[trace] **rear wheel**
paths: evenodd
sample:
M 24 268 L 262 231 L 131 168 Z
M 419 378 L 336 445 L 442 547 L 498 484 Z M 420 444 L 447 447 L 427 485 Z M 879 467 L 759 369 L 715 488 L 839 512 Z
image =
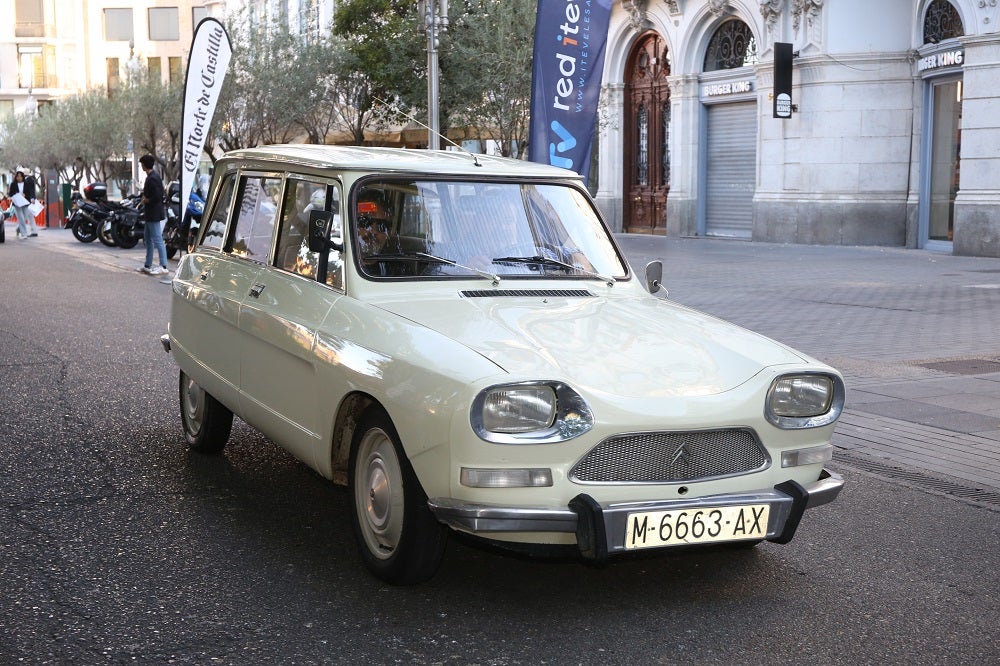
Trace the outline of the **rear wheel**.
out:
M 210 454 L 221 452 L 228 440 L 231 429 L 233 416 L 232 412 L 181 371 L 179 377 L 179 393 L 181 417 L 186 440 L 190 448 L 200 453 Z
M 77 220 L 72 226 L 72 233 L 77 240 L 84 243 L 90 243 L 97 239 L 97 232 L 94 224 L 85 220 Z
M 349 495 L 351 503 L 351 517 L 361 557 L 368 568 L 375 576 L 389 583 L 401 585 L 420 583 L 432 577 L 439 567 L 447 538 L 447 529 L 436 520 L 427 505 L 427 498 L 406 457 L 393 424 L 384 410 L 377 405 L 368 409 L 360 420 L 353 440 L 350 459 Z

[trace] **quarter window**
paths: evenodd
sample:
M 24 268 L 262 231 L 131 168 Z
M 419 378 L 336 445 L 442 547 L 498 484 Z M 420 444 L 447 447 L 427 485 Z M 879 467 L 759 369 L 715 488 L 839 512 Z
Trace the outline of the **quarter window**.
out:
M 236 179 L 233 174 L 225 175 L 225 180 L 219 190 L 219 194 L 216 198 L 211 216 L 201 223 L 206 227 L 199 247 L 204 248 L 222 249 L 226 229 L 234 193 Z

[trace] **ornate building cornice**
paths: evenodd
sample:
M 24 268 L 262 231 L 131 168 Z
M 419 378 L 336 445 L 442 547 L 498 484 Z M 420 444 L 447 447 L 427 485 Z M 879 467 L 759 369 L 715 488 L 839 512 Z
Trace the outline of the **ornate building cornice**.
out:
M 708 8 L 711 13 L 717 17 L 720 17 L 730 12 L 729 0 L 708 0 Z
M 651 22 L 647 16 L 647 0 L 622 0 L 621 4 L 623 8 L 629 16 L 629 26 L 636 32 L 641 32 L 651 27 Z
M 813 22 L 817 21 L 822 9 L 824 0 L 792 0 L 792 6 L 793 28 L 797 31 L 802 23 L 802 19 L 805 18 L 807 26 L 812 27 Z
M 761 15 L 765 23 L 772 29 L 780 17 L 782 10 L 783 0 L 763 0 L 759 5 Z

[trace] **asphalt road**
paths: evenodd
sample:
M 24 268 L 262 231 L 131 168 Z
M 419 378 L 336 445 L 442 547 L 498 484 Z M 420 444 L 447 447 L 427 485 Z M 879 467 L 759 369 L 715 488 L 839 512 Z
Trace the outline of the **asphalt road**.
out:
M 575 561 L 536 560 L 512 556 L 453 538 L 439 574 L 426 585 L 393 589 L 368 576 L 354 550 L 344 489 L 326 481 L 238 421 L 225 456 L 205 457 L 186 452 L 177 415 L 177 369 L 158 344 L 168 318 L 169 286 L 123 269 L 139 263 L 143 252 L 70 244 L 59 250 L 9 238 L 0 250 L 0 659 L 1 664 L 634 664 L 856 664 L 860 663 L 963 664 L 1000 662 L 1000 511 L 913 489 L 840 466 L 849 483 L 837 502 L 806 514 L 795 541 L 783 546 L 766 543 L 752 550 L 696 550 L 618 560 L 598 569 Z

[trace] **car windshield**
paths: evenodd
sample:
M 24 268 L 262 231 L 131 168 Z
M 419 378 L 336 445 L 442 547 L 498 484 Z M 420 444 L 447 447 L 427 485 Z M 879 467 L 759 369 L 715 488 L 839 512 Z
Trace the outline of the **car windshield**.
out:
M 378 278 L 457 277 L 541 277 L 607 280 L 626 276 L 627 268 L 585 194 L 575 188 L 561 184 L 431 181 L 404 179 L 366 180 L 354 193 L 353 236 L 360 270 L 367 276 Z

